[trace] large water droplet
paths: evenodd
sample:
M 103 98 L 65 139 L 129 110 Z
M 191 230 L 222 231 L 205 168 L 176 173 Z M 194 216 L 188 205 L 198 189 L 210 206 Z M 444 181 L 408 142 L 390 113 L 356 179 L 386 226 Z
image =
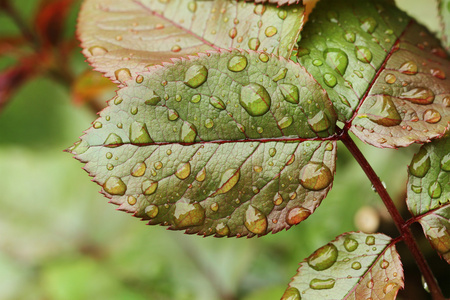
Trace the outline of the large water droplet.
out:
M 388 73 L 385 77 L 385 81 L 390 84 L 391 84 L 395 83 L 397 79 L 396 76 L 390 73 Z
M 187 178 L 190 174 L 191 172 L 191 166 L 189 162 L 183 162 L 178 165 L 177 170 L 175 173 L 175 176 L 180 179 L 183 180 Z
M 396 108 L 390 96 L 388 95 L 377 95 L 375 101 L 372 102 L 372 106 L 365 110 L 368 117 L 371 121 L 383 126 L 389 127 L 399 125 L 402 121 L 401 117 Z
M 316 279 L 312 279 L 309 285 L 311 289 L 318 290 L 329 289 L 333 288 L 335 284 L 335 280 L 331 278 L 327 279 L 322 279 L 314 278 Z
M 427 105 L 433 103 L 434 99 L 435 99 L 435 95 L 431 90 L 427 88 L 420 87 L 418 88 L 414 88 L 408 91 L 401 94 L 400 99 L 407 100 L 413 103 L 418 104 Z
M 175 210 L 173 216 L 173 223 L 175 227 L 180 229 L 189 227 L 202 225 L 204 223 L 205 215 L 205 211 L 203 207 L 198 203 L 191 204 L 187 199 L 183 198 L 175 204 Z
M 281 299 L 282 300 L 301 300 L 301 298 L 300 293 L 298 289 L 294 287 L 291 287 L 286 290 Z
M 197 131 L 194 125 L 187 122 L 184 122 L 180 132 L 180 138 L 182 142 L 189 143 L 193 143 L 195 140 L 197 136 Z
M 158 184 L 158 182 L 150 180 L 147 180 L 142 183 L 141 188 L 144 195 L 149 195 L 153 194 L 157 190 Z
M 277 73 L 272 77 L 272 79 L 274 82 L 278 82 L 280 80 L 285 78 L 288 70 L 287 68 L 282 68 L 280 69 L 279 69 Z
M 170 121 L 174 121 L 178 119 L 179 115 L 178 115 L 177 111 L 170 109 L 168 109 L 167 114 L 167 116 Z
M 131 171 L 131 175 L 135 177 L 140 177 L 144 175 L 146 170 L 146 164 L 143 162 L 140 162 L 136 163 L 134 167 L 133 167 Z
M 348 32 L 346 33 L 345 33 L 344 37 L 346 41 L 350 43 L 354 43 L 356 39 L 356 34 L 352 32 Z
M 354 262 L 355 263 L 352 263 L 351 267 L 353 268 L 351 269 L 357 270 L 361 269 L 361 264 L 358 262 Z
M 329 268 L 336 262 L 338 255 L 338 251 L 335 245 L 330 243 L 315 251 L 307 260 L 309 266 L 314 269 L 314 270 L 319 271 L 325 270 Z
M 145 104 L 154 106 L 158 104 L 161 100 L 161 97 L 157 95 L 155 91 L 151 90 L 147 99 L 146 101 L 145 99 Z
M 99 46 L 93 46 L 88 49 L 88 50 L 93 56 L 102 55 L 106 54 L 108 51 L 106 48 Z
M 265 35 L 268 37 L 271 37 L 275 35 L 278 31 L 276 27 L 272 26 L 268 26 L 265 31 Z
M 309 217 L 309 216 L 311 213 L 311 211 L 303 207 L 293 207 L 288 213 L 286 217 L 286 222 L 290 225 L 294 225 L 298 224 L 302 221 Z
M 409 171 L 411 175 L 421 178 L 425 176 L 429 170 L 431 165 L 431 162 L 430 157 L 426 149 L 425 148 L 421 148 L 417 154 L 415 154 L 409 167 Z
M 326 114 L 325 114 L 321 111 L 319 111 L 313 118 L 309 119 L 308 118 L 308 123 L 314 132 L 319 132 L 327 130 L 330 126 L 331 124 Z
M 278 193 L 280 192 L 276 193 L 273 199 L 273 204 L 279 206 L 277 205 L 281 205 L 283 203 L 283 199 L 280 193 Z
M 106 139 L 103 144 L 108 147 L 115 147 L 119 146 L 123 144 L 121 137 L 114 133 L 110 133 Z
M 358 248 L 359 244 L 355 239 L 348 237 L 344 240 L 344 245 L 345 249 L 349 252 L 353 252 L 354 251 Z
M 399 71 L 405 74 L 412 75 L 417 74 L 418 70 L 417 64 L 416 63 L 411 61 L 407 61 L 400 66 Z
M 299 102 L 299 92 L 298 87 L 292 84 L 280 84 L 279 86 L 285 101 L 295 104 L 298 104 Z
M 159 210 L 157 206 L 152 204 L 153 205 L 150 205 L 145 208 L 145 212 L 149 218 L 155 218 L 158 214 Z
M 339 49 L 334 48 L 330 48 L 324 51 L 324 57 L 328 65 L 337 72 L 342 75 L 344 75 L 348 65 L 348 58 L 347 54 L 343 51 Z
M 184 82 L 186 85 L 192 88 L 196 88 L 200 86 L 207 81 L 208 71 L 206 67 L 202 65 L 192 65 L 186 72 Z
M 431 184 L 430 185 L 428 191 L 429 196 L 434 199 L 440 198 L 442 191 L 442 190 L 441 186 L 439 182 L 436 181 Z
M 254 116 L 261 116 L 268 112 L 270 108 L 271 104 L 271 100 L 270 96 L 267 91 L 264 87 L 256 83 L 251 83 L 243 87 L 242 86 L 240 97 L 240 104 L 242 105 L 249 115 Z
M 283 20 L 286 19 L 287 15 L 287 11 L 283 9 L 278 8 L 278 12 L 277 14 L 279 18 Z
M 226 236 L 228 235 L 230 231 L 228 226 L 224 223 L 222 222 L 218 224 L 217 223 L 215 230 L 216 228 L 216 233 L 221 236 Z
M 128 80 L 132 78 L 132 76 L 130 70 L 127 68 L 123 68 L 115 71 L 115 76 L 117 80 L 123 83 Z
M 329 73 L 325 73 L 323 76 L 324 81 L 327 86 L 332 87 L 336 86 L 337 82 L 337 80 L 335 76 L 333 74 Z
M 206 176 L 206 168 L 204 168 L 206 167 L 202 168 L 198 174 L 196 175 L 195 179 L 200 182 L 203 182 L 205 180 Z
M 246 209 L 245 220 L 245 227 L 251 232 L 258 235 L 265 234 L 267 229 L 267 225 L 268 225 L 266 216 L 260 211 L 250 204 L 247 210 Z
M 439 112 L 437 110 L 433 109 L 429 109 L 425 111 L 423 115 L 423 119 L 428 123 L 433 124 L 437 123 L 441 120 L 441 116 Z
M 224 110 L 226 107 L 225 103 L 219 98 L 214 96 L 213 96 L 209 98 L 209 100 L 210 104 L 214 107 L 221 110 Z
M 127 187 L 123 181 L 119 178 L 114 176 L 108 178 L 105 182 L 103 186 L 103 189 L 108 193 L 112 195 L 124 195 L 127 189 Z
M 291 116 L 287 116 L 283 117 L 279 122 L 278 120 L 278 125 L 280 129 L 284 129 L 290 126 L 293 122 L 293 117 Z
M 230 190 L 236 185 L 239 180 L 240 176 L 240 170 L 233 169 L 229 169 L 224 172 L 224 173 L 221 178 L 221 181 L 218 190 L 211 196 L 214 196 L 226 193 Z
M 317 191 L 321 190 L 329 186 L 332 182 L 333 176 L 330 170 L 327 166 L 322 163 L 314 162 L 310 162 L 301 169 L 299 179 L 302 186 L 307 189 Z
M 191 99 L 191 102 L 194 103 L 198 103 L 201 99 L 201 95 L 197 94 L 195 95 L 193 95 Z
M 257 50 L 259 48 L 260 44 L 260 40 L 257 38 L 251 38 L 248 43 L 249 48 L 252 50 Z
M 133 122 L 130 126 L 129 135 L 130 133 L 130 142 L 134 144 L 145 144 L 152 143 L 153 141 L 150 136 L 145 123 L 135 122 Z
M 366 18 L 361 20 L 361 27 L 365 32 L 370 33 L 370 34 L 374 32 L 378 24 L 376 20 L 372 17 L 368 17 Z
M 369 49 L 369 48 L 362 46 L 356 46 L 355 49 L 355 54 L 357 59 L 362 62 L 366 63 L 370 63 L 372 61 L 373 55 L 372 57 L 372 53 Z
M 228 61 L 228 68 L 230 71 L 237 72 L 243 71 L 247 66 L 248 64 L 247 58 L 244 56 L 241 55 L 237 55 L 233 57 Z

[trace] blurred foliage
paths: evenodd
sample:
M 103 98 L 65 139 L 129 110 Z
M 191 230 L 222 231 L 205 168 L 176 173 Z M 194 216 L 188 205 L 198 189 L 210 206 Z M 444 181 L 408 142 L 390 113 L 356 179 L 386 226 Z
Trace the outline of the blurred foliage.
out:
M 167 231 L 161 227 L 147 226 L 125 214 L 117 212 L 98 191 L 98 186 L 88 180 L 87 174 L 81 171 L 81 164 L 62 152 L 96 117 L 90 104 L 76 105 L 70 97 L 70 82 L 61 82 L 49 73 L 44 76 L 35 76 L 15 92 L 0 114 L 0 299 L 47 299 L 52 300 L 93 299 L 212 300 L 219 299 L 270 300 L 279 298 L 286 287 L 290 277 L 295 274 L 298 263 L 318 248 L 343 232 L 357 230 L 353 217 L 362 206 L 374 206 L 382 222 L 380 229 L 394 237 L 398 235 L 379 197 L 371 189 L 370 182 L 345 148 L 339 143 L 337 171 L 333 188 L 324 202 L 310 218 L 288 231 L 253 239 L 227 239 L 205 238 Z M 359 143 L 362 151 L 384 182 L 393 199 L 398 200 L 398 206 L 404 209 L 406 169 L 417 146 L 399 150 L 378 149 Z M 66 63 L 74 78 L 89 68 L 78 47 L 73 47 Z M 40 0 L 18 0 L 12 2 L 30 28 Z M 73 42 L 79 1 L 74 1 L 69 13 L 63 38 Z M 0 38 L 18 35 L 20 31 L 6 14 L 0 12 Z M 426 293 L 420 289 L 420 280 L 406 273 L 406 287 L 419 286 L 418 290 L 414 292 L 416 299 L 426 299 Z M 0 72 L 14 65 L 19 57 L 14 53 L 0 56 Z M 427 25 L 436 26 L 434 7 L 421 8 L 421 12 L 432 10 L 430 14 L 418 14 Z M 428 2 L 420 0 L 402 0 L 404 8 L 420 7 L 412 4 Z M 450 281 L 448 266 L 443 267 L 442 287 Z M 403 261 L 406 271 L 419 272 L 407 258 Z M 439 260 L 427 243 L 421 239 L 425 250 L 435 260 Z M 401 299 L 414 299 L 409 295 L 403 295 Z M 29 45 L 20 50 L 30 52 Z

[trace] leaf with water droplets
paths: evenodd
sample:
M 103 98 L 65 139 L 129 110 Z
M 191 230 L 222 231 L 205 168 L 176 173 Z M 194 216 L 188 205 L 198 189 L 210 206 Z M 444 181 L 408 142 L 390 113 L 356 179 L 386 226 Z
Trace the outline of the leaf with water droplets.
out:
M 399 289 L 403 287 L 403 269 L 397 252 L 391 238 L 382 234 L 374 234 L 370 235 L 358 232 L 344 233 L 328 244 L 318 249 L 301 263 L 296 275 L 294 276 L 281 300 L 320 299 L 381 299 L 390 300 L 395 299 Z
M 449 136 L 425 145 L 414 156 L 409 167 L 409 174 L 407 190 L 407 204 L 410 211 L 418 220 L 431 244 L 446 261 L 450 264 L 450 139 Z
M 152 224 L 166 224 L 172 229 L 182 229 L 189 233 L 222 236 L 262 235 L 288 228 L 299 223 L 313 213 L 331 187 L 335 168 L 336 143 L 325 139 L 335 133 L 336 116 L 331 103 L 323 90 L 305 70 L 293 62 L 270 55 L 261 59 L 259 52 L 250 51 L 225 50 L 215 53 L 201 54 L 153 68 L 127 84 L 100 114 L 94 125 L 70 151 L 80 160 L 87 163 L 85 168 L 103 188 L 103 193 L 123 210 L 130 212 Z M 290 94 L 283 93 L 283 89 L 292 85 L 296 89 L 288 89 Z M 283 77 L 273 80 L 282 69 Z M 171 114 L 176 112 L 177 118 L 171 118 Z M 147 101 L 156 97 L 158 101 Z
M 168 62 L 173 58 L 221 48 L 236 48 L 258 50 L 289 58 L 303 24 L 304 7 L 296 1 L 288 0 L 268 1 L 279 5 L 292 4 L 278 8 L 275 4 L 259 4 L 240 1 L 216 0 L 217 1 L 181 0 L 162 1 L 156 0 L 122 0 L 118 1 L 86 0 L 80 13 L 78 31 L 83 47 L 83 52 L 95 69 L 102 72 L 114 81 L 122 83 L 153 65 Z

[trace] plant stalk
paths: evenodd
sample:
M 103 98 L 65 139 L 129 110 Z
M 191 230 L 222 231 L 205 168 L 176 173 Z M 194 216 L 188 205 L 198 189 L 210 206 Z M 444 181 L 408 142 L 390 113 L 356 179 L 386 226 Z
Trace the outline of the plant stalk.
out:
M 409 223 L 405 222 L 382 183 L 380 179 L 349 135 L 347 128 L 340 133 L 340 139 L 360 165 L 375 188 L 389 212 L 406 245 L 412 254 L 429 288 L 433 300 L 443 300 L 447 299 L 443 295 L 441 290 L 430 268 L 418 246 L 416 241 L 409 227 Z

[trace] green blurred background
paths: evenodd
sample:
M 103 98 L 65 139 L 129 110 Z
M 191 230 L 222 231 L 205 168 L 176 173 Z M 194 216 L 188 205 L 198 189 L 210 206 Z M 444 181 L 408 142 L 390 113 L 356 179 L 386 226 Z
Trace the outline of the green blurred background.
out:
M 96 117 L 89 105 L 74 105 L 68 87 L 46 77 L 37 77 L 27 83 L 15 93 L 9 104 L 0 113 L 0 299 L 93 299 L 212 300 L 219 299 L 268 300 L 279 299 L 297 268 L 298 263 L 319 247 L 346 231 L 358 230 L 354 217 L 357 213 L 365 219 L 371 217 L 381 220 L 380 230 L 396 237 L 397 233 L 377 194 L 372 191 L 370 183 L 343 145 L 339 144 L 337 171 L 332 191 L 315 213 L 304 222 L 288 231 L 253 239 L 223 239 L 189 236 L 157 226 L 151 227 L 119 211 L 98 193 L 100 189 L 81 168 L 82 164 L 61 151 L 73 143 Z M 406 179 L 406 168 L 418 146 L 397 150 L 382 150 L 358 143 L 400 208 L 404 210 Z M 400 0 L 398 4 L 436 33 L 439 27 L 436 8 L 429 0 Z M 420 282 L 420 274 L 403 245 L 399 243 L 407 278 L 407 291 L 401 294 L 400 299 L 429 299 Z M 442 287 L 449 296 L 450 270 L 420 235 L 421 229 L 415 227 L 420 243 L 440 281 Z M 39 0 L 22 0 L 13 2 L 26 20 L 31 20 Z M 69 64 L 76 75 L 89 68 L 77 47 L 72 51 Z M 13 22 L 4 14 L 0 14 L 0 37 L 19 33 Z M 75 3 L 67 20 L 66 37 L 73 37 L 79 3 Z M 0 71 L 15 64 L 16 58 L 3 55 L 0 59 Z

